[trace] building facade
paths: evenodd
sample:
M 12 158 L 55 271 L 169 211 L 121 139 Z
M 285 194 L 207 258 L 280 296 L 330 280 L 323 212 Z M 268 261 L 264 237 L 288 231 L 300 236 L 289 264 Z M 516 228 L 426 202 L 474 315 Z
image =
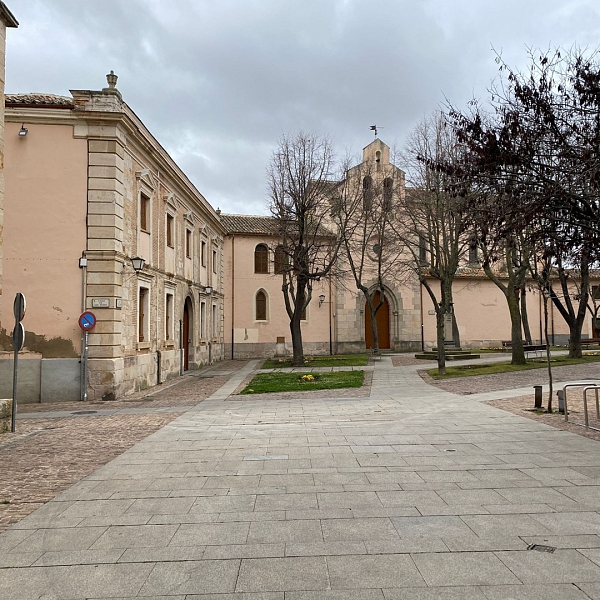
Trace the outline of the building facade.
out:
M 98 322 L 89 333 L 87 398 L 110 400 L 153 385 L 223 357 L 223 228 L 215 211 L 122 98 L 116 86 L 117 77 L 110 72 L 107 87 L 99 91 L 73 90 L 70 97 L 36 94 L 12 95 L 6 97 L 6 198 L 4 256 L 4 292 L 0 309 L 1 345 L 7 351 L 14 293 L 23 292 L 27 298 L 26 339 L 20 397 L 31 401 L 79 399 L 82 395 L 81 366 L 84 338 L 77 319 L 82 311 L 92 311 Z M 134 270 L 131 259 L 140 257 L 146 262 L 141 270 Z M 8 365 L 8 360 L 0 360 L 0 381 Z
M 264 216 L 222 215 L 221 220 L 226 231 L 225 242 L 226 301 L 225 306 L 225 353 L 228 357 L 242 358 L 290 355 L 292 351 L 288 316 L 284 305 L 281 274 L 278 270 L 276 224 L 273 218 Z M 306 354 L 337 354 L 363 352 L 373 345 L 370 315 L 363 292 L 358 290 L 346 266 L 315 285 L 303 327 L 303 340 Z M 385 265 L 381 281 L 385 299 L 376 316 L 380 348 L 395 351 L 416 351 L 436 346 L 436 318 L 431 298 L 419 283 L 415 274 L 407 275 L 407 270 L 390 268 L 395 265 Z M 466 256 L 453 284 L 454 311 L 462 348 L 501 347 L 503 341 L 511 340 L 511 324 L 506 300 L 502 292 L 484 273 L 474 256 Z M 347 178 L 366 197 L 368 190 L 380 190 L 383 202 L 387 192 L 392 209 L 405 192 L 404 173 L 391 163 L 389 147 L 377 138 L 363 150 L 362 162 L 348 171 Z M 542 299 L 530 283 L 526 303 L 532 338 L 540 342 L 544 339 Z M 376 290 L 380 284 L 376 256 L 376 241 L 371 239 L 356 245 L 358 252 L 364 252 L 366 264 L 362 281 L 369 290 Z M 568 326 L 555 308 L 549 304 L 551 343 L 567 345 L 569 336 Z M 583 328 L 583 337 L 597 337 L 590 314 Z M 336 227 L 333 218 L 328 227 L 334 232 Z M 395 214 L 393 218 L 401 220 L 403 214 Z

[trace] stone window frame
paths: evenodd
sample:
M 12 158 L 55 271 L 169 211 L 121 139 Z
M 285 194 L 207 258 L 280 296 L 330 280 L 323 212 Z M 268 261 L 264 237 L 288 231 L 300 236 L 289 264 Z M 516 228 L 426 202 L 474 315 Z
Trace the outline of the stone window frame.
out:
M 175 344 L 175 305 L 176 291 L 174 287 L 165 284 L 164 325 L 164 329 L 163 333 L 164 337 L 164 341 L 168 344 Z M 169 306 L 169 296 L 171 298 L 171 302 Z
M 256 292 L 254 296 L 253 308 L 254 316 L 254 321 L 258 323 L 268 323 L 270 314 L 269 297 L 269 293 L 263 288 L 259 288 Z M 262 294 L 264 297 L 264 318 L 258 318 L 263 316 L 262 313 L 259 316 L 259 294 Z
M 269 249 L 267 243 L 261 242 L 255 245 L 253 254 L 254 258 L 254 274 L 269 274 Z M 259 248 L 261 249 L 259 252 Z M 262 250 L 264 247 L 264 251 Z

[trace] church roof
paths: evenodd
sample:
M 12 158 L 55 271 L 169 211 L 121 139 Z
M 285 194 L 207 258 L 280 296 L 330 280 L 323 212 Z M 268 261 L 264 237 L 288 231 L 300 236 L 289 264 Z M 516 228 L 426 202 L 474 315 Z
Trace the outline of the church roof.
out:
M 43 93 L 29 93 L 25 94 L 5 94 L 5 106 L 17 106 L 36 107 L 40 106 L 44 107 L 65 108 L 74 108 L 74 102 L 73 98 L 59 95 Z
M 272 217 L 268 216 L 264 216 L 225 214 L 220 214 L 221 223 L 228 234 L 239 233 L 253 235 L 276 235 L 277 227 L 276 220 Z

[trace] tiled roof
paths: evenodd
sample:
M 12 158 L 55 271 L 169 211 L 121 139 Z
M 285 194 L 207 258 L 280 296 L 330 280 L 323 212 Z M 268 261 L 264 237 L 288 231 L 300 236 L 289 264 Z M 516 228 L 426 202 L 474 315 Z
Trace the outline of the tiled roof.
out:
M 220 217 L 221 222 L 227 233 L 239 233 L 259 235 L 275 235 L 277 230 L 277 225 L 276 221 L 273 217 L 265 216 L 234 215 L 232 214 L 221 214 Z
M 34 107 L 38 106 L 49 107 L 70 108 L 74 107 L 74 103 L 73 98 L 51 94 L 39 93 L 30 93 L 26 94 L 5 94 L 5 106 L 21 106 Z

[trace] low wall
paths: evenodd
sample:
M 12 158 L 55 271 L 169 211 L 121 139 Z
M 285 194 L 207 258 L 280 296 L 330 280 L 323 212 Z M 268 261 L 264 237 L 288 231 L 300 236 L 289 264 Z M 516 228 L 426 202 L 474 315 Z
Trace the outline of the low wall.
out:
M 10 431 L 11 427 L 12 405 L 12 399 L 0 399 L 0 434 Z
M 61 402 L 70 401 L 76 401 L 80 399 L 80 364 L 79 359 L 43 359 L 39 355 L 32 357 L 19 357 L 18 366 L 17 399 L 19 403 Z M 13 371 L 13 358 L 0 360 L 0 398 L 12 397 Z

